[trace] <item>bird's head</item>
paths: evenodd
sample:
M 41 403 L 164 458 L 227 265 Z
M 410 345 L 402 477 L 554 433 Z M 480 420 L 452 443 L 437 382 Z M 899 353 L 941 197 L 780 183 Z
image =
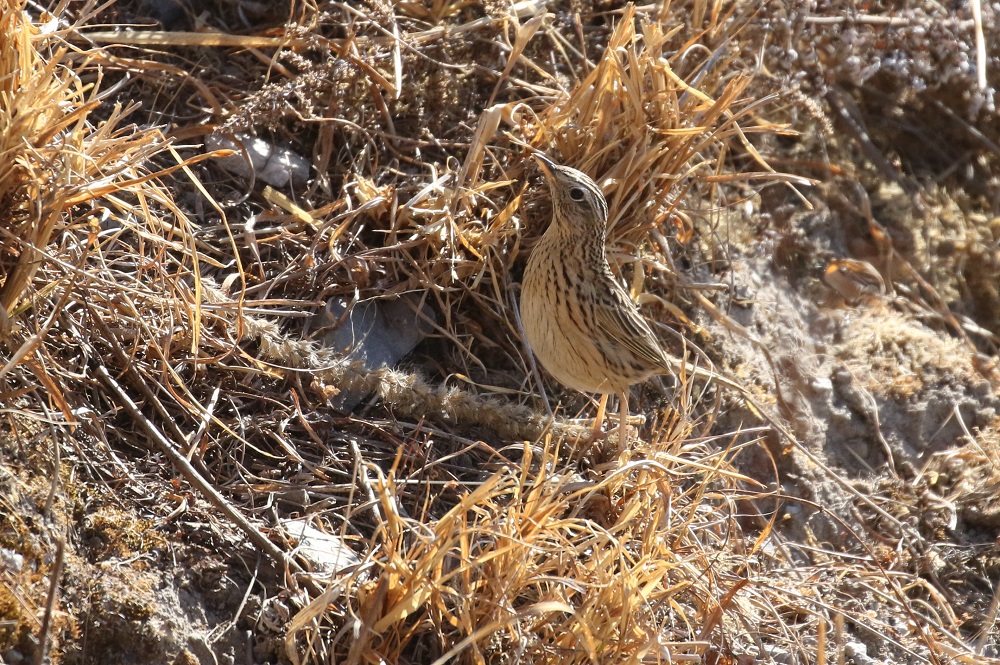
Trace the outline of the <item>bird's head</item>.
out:
M 559 165 L 540 153 L 532 154 L 543 172 L 550 187 L 553 211 L 553 223 L 566 230 L 591 233 L 596 232 L 603 238 L 606 231 L 608 208 L 606 200 L 599 186 L 588 176 L 579 170 Z

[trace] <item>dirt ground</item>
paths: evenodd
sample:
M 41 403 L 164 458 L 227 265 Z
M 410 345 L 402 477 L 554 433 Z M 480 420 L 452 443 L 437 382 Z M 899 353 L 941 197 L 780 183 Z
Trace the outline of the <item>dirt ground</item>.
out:
M 83 213 L 51 240 L 52 266 L 32 281 L 33 307 L 17 309 L 5 337 L 7 359 L 55 313 L 30 361 L 3 374 L 4 422 L 0 439 L 0 663 L 244 663 L 438 661 L 462 640 L 437 638 L 437 623 L 464 627 L 461 612 L 433 619 L 400 609 L 399 627 L 370 631 L 394 598 L 390 579 L 406 566 L 365 545 L 390 535 L 395 514 L 417 526 L 394 542 L 412 550 L 488 479 L 533 467 L 528 444 L 571 431 L 550 426 L 517 337 L 512 304 L 527 254 L 550 213 L 542 182 L 510 135 L 581 160 L 587 130 L 546 125 L 554 101 L 577 90 L 602 57 L 623 15 L 678 30 L 661 56 L 681 72 L 686 51 L 712 55 L 683 72 L 717 95 L 740 72 L 752 74 L 732 108 L 754 149 L 727 134 L 719 173 L 762 171 L 754 150 L 774 169 L 812 182 L 694 178 L 660 227 L 669 255 L 642 230 L 612 233 L 612 252 L 649 259 L 618 262 L 625 279 L 670 302 L 643 311 L 701 348 L 716 370 L 747 385 L 768 418 L 739 396 L 715 387 L 684 402 L 667 379 L 633 389 L 633 411 L 647 416 L 636 432 L 634 463 L 677 432 L 727 456 L 732 495 L 706 482 L 706 497 L 732 512 L 727 552 L 750 552 L 738 571 L 747 580 L 702 608 L 695 628 L 656 613 L 664 631 L 707 643 L 696 663 L 817 663 L 840 656 L 848 663 L 999 663 L 1000 499 L 1000 128 L 991 88 L 1000 78 L 996 4 L 983 4 L 980 30 L 970 7 L 913 0 L 891 3 L 661 3 L 624 15 L 625 4 L 612 1 L 268 3 L 210 0 L 127 2 L 64 8 L 67 45 L 86 42 L 69 34 L 136 24 L 176 40 L 139 44 L 92 36 L 107 52 L 100 117 L 116 102 L 142 101 L 129 122 L 162 128 L 182 159 L 200 158 L 210 132 L 259 136 L 305 160 L 306 181 L 273 185 L 289 202 L 208 159 L 163 177 L 192 238 L 156 225 L 172 245 L 155 251 L 152 229 L 120 241 L 129 259 L 79 261 L 81 273 L 127 262 L 138 277 L 121 294 L 140 303 L 141 316 L 128 319 L 111 298 L 61 300 L 45 287 L 74 257 L 65 238 L 88 229 Z M 393 374 L 349 367 L 325 378 L 328 356 L 293 358 L 330 299 L 417 292 L 431 320 Z M 356 606 L 334 577 L 312 577 L 282 564 L 196 484 L 144 423 L 166 434 L 192 469 L 282 553 L 296 544 L 279 526 L 291 518 L 319 515 L 357 557 Z M 490 136 L 464 213 L 444 224 L 432 214 L 476 147 L 486 109 L 502 103 L 532 108 Z M 462 662 L 578 662 L 516 652 L 504 625 L 456 657 Z M 200 44 L 192 35 L 209 32 L 305 40 L 273 60 L 271 44 Z M 590 400 L 543 380 L 559 419 L 593 415 Z M 607 459 L 561 460 L 573 482 L 592 482 Z M 596 649 L 579 661 L 668 662 L 663 652 L 609 654 Z M 46 22 L 36 6 L 0 1 L 5 14 L 23 9 L 36 25 Z M 122 343 L 102 346 L 94 306 Z M 204 312 L 162 303 L 197 292 Z M 445 238 L 457 228 L 469 251 L 463 263 Z M 394 96 L 379 84 L 400 72 L 408 83 Z M 193 279 L 187 252 L 200 252 L 204 285 Z M 740 625 L 759 610 L 767 604 L 775 623 Z M 150 171 L 177 164 L 163 151 L 150 157 Z M 612 185 L 614 208 L 629 205 L 625 184 Z M 120 385 L 138 407 L 131 412 L 110 386 Z M 195 319 L 215 336 L 194 344 Z M 505 70 L 508 54 L 522 46 L 523 57 Z M 621 53 L 652 36 L 641 29 Z M 985 60 L 977 66 L 977 30 L 983 38 Z M 368 639 L 374 646 L 362 655 L 349 646 Z M 681 354 L 680 338 L 664 336 L 666 346 Z M 204 417 L 186 405 L 213 405 Z M 708 160 L 706 147 L 686 163 Z

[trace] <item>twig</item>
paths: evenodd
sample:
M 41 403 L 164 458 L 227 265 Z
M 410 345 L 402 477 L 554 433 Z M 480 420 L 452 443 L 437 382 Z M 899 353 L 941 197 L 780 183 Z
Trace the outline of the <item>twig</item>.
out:
M 846 92 L 836 87 L 832 87 L 825 97 L 832 110 L 849 134 L 853 136 L 865 157 L 888 179 L 898 184 L 917 205 L 916 198 L 919 188 L 910 180 L 903 175 L 885 156 L 874 142 L 866 129 L 854 102 Z
M 975 646 L 976 654 L 982 656 L 984 652 L 989 638 L 996 623 L 997 617 L 1000 610 L 1000 580 L 995 585 L 994 593 L 988 610 L 987 610 L 980 634 L 976 640 Z
M 193 431 L 187 440 L 188 449 L 185 456 L 190 462 L 199 443 L 205 433 L 212 419 L 217 402 L 220 395 L 220 387 L 217 385 L 213 392 L 209 402 L 202 413 L 202 417 L 197 430 Z
M 974 21 L 968 20 L 942 20 L 929 16 L 923 19 L 908 17 L 861 15 L 851 16 L 846 15 L 842 16 L 807 16 L 802 19 L 804 23 L 816 25 L 839 25 L 843 24 L 874 25 L 890 27 L 907 27 L 915 25 L 926 25 L 930 24 L 952 26 L 961 29 L 966 29 L 974 25 Z
M 983 24 L 981 0 L 970 0 L 973 16 L 974 32 L 976 49 L 977 81 L 979 88 L 981 92 L 986 92 L 988 86 L 986 72 L 986 66 L 987 62 Z
M 286 567 L 295 573 L 301 574 L 303 579 L 313 592 L 322 594 L 322 588 L 306 574 L 305 570 L 289 556 L 268 539 L 260 530 L 253 525 L 207 481 L 203 478 L 185 457 L 179 453 L 171 443 L 152 422 L 147 419 L 117 381 L 110 374 L 103 365 L 98 365 L 96 372 L 117 399 L 120 406 L 125 409 L 154 444 L 168 459 L 177 471 L 183 476 L 201 493 L 203 497 L 230 519 L 249 539 L 278 565 Z
M 45 612 L 42 622 L 39 637 L 39 646 L 36 654 L 35 665 L 41 665 L 45 662 L 52 617 L 58 597 L 58 590 L 64 566 L 65 537 L 61 536 L 56 541 L 55 561 L 52 570 L 50 586 Z

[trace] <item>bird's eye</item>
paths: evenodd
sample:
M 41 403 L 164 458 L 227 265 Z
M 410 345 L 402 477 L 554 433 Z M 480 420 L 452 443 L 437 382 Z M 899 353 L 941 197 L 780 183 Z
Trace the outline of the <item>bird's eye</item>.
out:
M 582 201 L 585 197 L 585 192 L 582 188 L 578 187 L 573 187 L 570 191 L 569 195 L 572 200 L 577 201 Z

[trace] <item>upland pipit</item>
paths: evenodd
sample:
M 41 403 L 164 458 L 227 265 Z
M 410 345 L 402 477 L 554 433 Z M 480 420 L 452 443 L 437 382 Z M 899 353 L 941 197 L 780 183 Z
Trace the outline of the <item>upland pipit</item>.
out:
M 552 199 L 552 222 L 530 255 L 523 277 L 520 308 L 522 321 L 529 345 L 545 369 L 568 388 L 602 395 L 594 430 L 600 427 L 608 394 L 615 393 L 621 396 L 621 427 L 619 435 L 619 449 L 625 445 L 629 387 L 656 374 L 669 373 L 678 362 L 667 356 L 634 302 L 611 270 L 606 253 L 607 203 L 601 190 L 591 178 L 576 169 L 558 165 L 543 155 L 534 153 L 549 185 Z

